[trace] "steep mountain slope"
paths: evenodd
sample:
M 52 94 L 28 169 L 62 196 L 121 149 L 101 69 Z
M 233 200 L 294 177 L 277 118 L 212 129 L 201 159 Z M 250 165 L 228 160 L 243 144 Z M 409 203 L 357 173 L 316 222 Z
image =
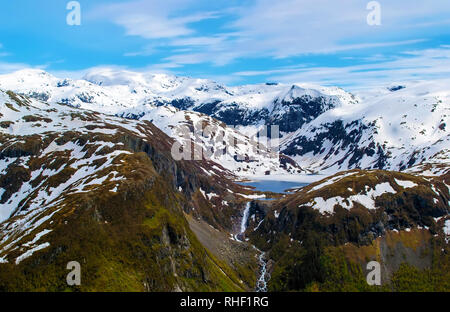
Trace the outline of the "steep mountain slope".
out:
M 219 163 L 227 169 L 239 175 L 246 175 L 274 173 L 298 173 L 303 171 L 292 159 L 283 155 L 279 156 L 276 150 L 271 151 L 267 140 L 247 137 L 235 129 L 204 114 L 181 110 L 176 108 L 188 108 L 185 102 L 202 104 L 219 98 L 224 99 L 230 97 L 231 93 L 213 82 L 206 80 L 183 78 L 164 75 L 153 75 L 119 71 L 104 70 L 87 74 L 84 80 L 59 79 L 43 71 L 37 70 L 24 70 L 8 75 L 0 76 L 0 87 L 52 103 L 63 103 L 71 106 L 83 108 L 133 119 L 149 120 L 171 137 L 183 143 L 186 139 L 184 128 L 189 130 L 187 136 L 196 141 L 197 145 L 210 153 L 211 159 Z M 206 124 L 209 126 L 206 138 L 203 134 Z
M 269 84 L 228 88 L 206 80 L 108 70 L 90 72 L 83 80 L 58 79 L 42 71 L 28 70 L 0 77 L 0 86 L 33 97 L 29 99 L 11 92 L 0 94 L 0 223 L 0 288 L 8 290 L 22 288 L 26 276 L 34 276 L 29 289 L 65 290 L 65 264 L 73 259 L 85 263 L 90 275 L 81 290 L 121 290 L 124 284 L 134 290 L 250 290 L 254 285 L 254 255 L 244 244 L 230 252 L 236 242 L 215 243 L 235 233 L 242 220 L 248 231 L 239 235 L 266 252 L 259 255 L 259 260 L 269 259 L 266 267 L 272 274 L 269 290 L 336 290 L 338 284 L 347 290 L 368 290 L 362 273 L 368 259 L 381 261 L 386 272 L 383 280 L 393 284 L 386 290 L 399 290 L 412 269 L 400 266 L 405 262 L 421 271 L 415 275 L 438 283 L 429 282 L 440 291 L 449 280 L 448 275 L 439 276 L 438 271 L 449 272 L 448 241 L 450 190 L 449 94 L 446 81 L 413 83 L 365 92 L 356 97 L 338 88 Z M 298 173 L 306 170 L 329 174 L 329 178 L 297 190 L 292 194 L 272 194 L 276 200 L 246 202 L 259 196 L 229 180 L 237 177 L 274 173 Z M 293 158 L 281 155 L 281 160 L 264 146 L 258 146 L 247 136 L 270 124 L 278 124 L 282 132 L 281 151 Z M 174 159 L 173 146 L 191 146 L 191 161 Z M 212 161 L 195 159 L 199 150 L 212 154 Z M 207 132 L 207 136 L 196 136 L 195 129 Z M 348 168 L 379 169 L 385 170 L 354 170 L 346 172 Z M 244 254 L 253 258 L 243 263 Z
M 147 74 L 107 69 L 103 69 L 89 72 L 80 80 L 74 80 L 55 77 L 42 70 L 28 69 L 9 74 L 0 76 L 0 89 L 11 90 L 51 103 L 63 103 L 73 106 L 115 114 L 124 109 L 133 107 L 143 104 L 151 104 L 156 105 L 169 104 L 175 100 L 180 101 L 187 97 L 191 97 L 198 101 L 209 100 L 213 97 L 227 97 L 226 91 L 222 91 L 221 87 L 210 81 L 172 76 L 160 74 Z
M 175 161 L 171 156 L 172 140 L 149 122 L 128 120 L 61 105 L 52 105 L 11 93 L 0 92 L 0 290 L 44 290 L 61 291 L 66 289 L 66 266 L 69 261 L 78 261 L 82 268 L 82 285 L 77 289 L 86 291 L 99 290 L 240 290 L 250 287 L 241 281 L 240 273 L 217 259 L 201 245 L 190 229 L 183 213 L 188 213 L 221 229 L 232 228 L 232 218 L 239 218 L 242 199 L 233 194 L 246 191 L 223 177 L 223 169 L 216 170 L 217 164 L 202 160 L 195 162 Z
M 277 146 L 274 150 L 270 147 L 271 142 L 265 138 L 249 137 L 211 117 L 197 112 L 180 110 L 172 106 L 162 106 L 154 107 L 142 106 L 129 109 L 119 115 L 123 117 L 150 121 L 167 134 L 178 141 L 181 146 L 185 146 L 191 142 L 195 143 L 193 154 L 194 159 L 206 158 L 216 162 L 235 174 L 241 176 L 247 176 L 280 173 L 300 173 L 305 172 L 293 160 L 277 152 Z
M 393 88 L 376 90 L 363 96 L 360 105 L 345 105 L 326 112 L 284 139 L 282 143 L 281 151 L 293 157 L 300 165 L 313 170 L 333 172 L 354 168 L 397 170 L 403 170 L 423 162 L 448 164 L 450 145 L 450 131 L 448 126 L 450 119 L 450 92 L 446 89 L 447 81 L 434 82 L 411 83 L 400 89 Z
M 272 215 L 261 224 L 258 230 L 271 232 L 266 226 L 266 222 L 283 227 L 275 229 L 274 233 L 284 232 L 290 234 L 293 238 L 302 240 L 299 233 L 305 230 L 296 222 L 300 210 L 313 211 L 321 219 L 335 218 L 342 214 L 363 212 L 368 215 L 374 214 L 367 221 L 367 235 L 371 230 L 380 221 L 383 228 L 391 230 L 401 230 L 415 226 L 428 227 L 435 225 L 433 218 L 437 218 L 447 215 L 450 211 L 450 178 L 448 174 L 441 177 L 429 178 L 397 172 L 392 172 L 377 170 L 366 171 L 352 170 L 353 171 L 342 172 L 318 182 L 309 185 L 300 189 L 273 204 L 271 209 L 275 211 Z M 339 243 L 350 241 L 358 243 L 364 242 L 364 235 L 355 231 L 346 229 Z M 376 231 L 372 235 L 378 235 L 381 233 Z M 330 231 L 330 236 L 337 232 Z
M 282 199 L 271 202 L 254 202 L 246 235 L 261 249 L 267 251 L 270 259 L 272 276 L 269 287 L 273 290 L 283 290 L 304 289 L 314 283 L 319 283 L 323 289 L 343 290 L 345 286 L 339 287 L 340 283 L 353 288 L 348 290 L 369 290 L 362 274 L 368 261 L 375 260 L 382 262 L 384 283 L 387 291 L 396 286 L 390 284 L 403 262 L 420 269 L 433 269 L 434 274 L 438 274 L 440 286 L 445 288 L 450 281 L 450 275 L 441 273 L 450 265 L 448 253 L 450 198 L 450 176 L 427 178 L 402 173 L 376 170 L 366 171 L 354 170 L 341 173 L 305 187 Z M 438 287 L 438 279 L 429 283 L 434 287 Z M 349 276 L 338 276 L 343 272 Z M 330 272 L 330 264 L 334 268 Z
M 343 103 L 353 104 L 357 103 L 357 99 L 350 94 L 338 88 L 314 87 L 316 88 L 300 85 L 264 84 L 229 88 L 234 97 L 220 101 L 215 101 L 211 103 L 192 105 L 190 109 L 208 114 L 230 125 L 248 126 L 269 125 L 278 125 L 281 132 L 286 133 L 294 131 L 329 109 L 340 106 Z
M 281 132 L 281 152 L 295 160 L 304 169 L 330 174 L 353 168 L 371 169 L 404 170 L 426 162 L 429 168 L 423 170 L 443 172 L 432 168 L 447 164 L 449 145 L 449 100 L 448 81 L 410 82 L 400 86 L 392 86 L 361 92 L 356 96 L 338 88 L 314 86 L 302 84 L 286 85 L 273 83 L 230 87 L 225 87 L 209 80 L 150 74 L 108 69 L 97 69 L 90 72 L 81 80 L 59 79 L 39 70 L 27 70 L 0 76 L 0 87 L 45 100 L 51 103 L 64 103 L 74 106 L 135 118 L 149 119 L 177 140 L 179 131 L 173 131 L 177 126 L 174 121 L 184 122 L 188 119 L 203 119 L 206 123 L 218 125 L 216 121 L 196 112 L 208 115 L 224 123 L 218 127 L 232 136 L 241 137 L 236 131 L 251 137 L 265 125 L 278 125 Z M 279 169 L 261 152 L 261 162 L 224 161 L 224 165 L 228 169 L 247 174 L 275 171 L 287 174 L 286 168 Z M 248 147 L 242 150 L 236 149 L 227 154 L 251 156 Z M 289 172 L 299 172 L 291 167 Z M 294 161 L 288 160 L 294 168 Z M 219 156 L 216 161 L 223 161 Z

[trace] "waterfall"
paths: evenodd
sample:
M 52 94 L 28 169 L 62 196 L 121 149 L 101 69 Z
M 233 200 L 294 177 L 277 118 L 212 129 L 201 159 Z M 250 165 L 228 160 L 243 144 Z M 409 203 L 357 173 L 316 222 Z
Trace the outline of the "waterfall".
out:
M 270 277 L 269 273 L 267 271 L 267 263 L 265 257 L 265 252 L 259 251 L 254 245 L 253 248 L 257 250 L 260 254 L 258 258 L 260 267 L 260 274 L 256 286 L 256 292 L 267 292 L 267 282 Z M 243 238 L 246 230 L 250 211 L 251 202 L 247 202 L 244 211 L 240 226 L 240 236 Z M 235 236 L 236 240 L 242 241 L 236 234 Z
M 243 219 L 242 217 L 240 229 L 240 234 L 243 234 L 246 230 L 249 214 L 250 210 L 251 202 L 247 202 L 244 212 Z

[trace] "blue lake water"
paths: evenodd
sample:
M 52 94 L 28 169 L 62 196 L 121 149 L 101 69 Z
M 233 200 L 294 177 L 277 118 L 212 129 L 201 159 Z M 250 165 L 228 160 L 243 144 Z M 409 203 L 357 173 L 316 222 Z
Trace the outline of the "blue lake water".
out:
M 303 187 L 309 184 L 307 183 L 296 182 L 288 181 L 266 180 L 261 180 L 257 181 L 245 182 L 238 183 L 245 186 L 250 186 L 254 187 L 258 191 L 269 191 L 277 193 L 286 193 L 287 189 Z

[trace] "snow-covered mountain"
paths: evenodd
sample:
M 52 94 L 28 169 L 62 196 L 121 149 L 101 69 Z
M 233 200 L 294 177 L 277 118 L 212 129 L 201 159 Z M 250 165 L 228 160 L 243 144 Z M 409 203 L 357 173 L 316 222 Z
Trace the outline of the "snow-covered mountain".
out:
M 0 88 L 10 90 L 48 102 L 68 104 L 72 106 L 101 111 L 107 113 L 119 113 L 124 110 L 145 105 L 155 106 L 170 105 L 179 109 L 195 111 L 209 115 L 230 125 L 241 126 L 267 124 L 279 124 L 281 131 L 288 132 L 297 130 L 302 124 L 315 118 L 328 109 L 345 104 L 357 103 L 358 101 L 353 95 L 335 87 L 331 88 L 318 86 L 314 88 L 303 85 L 261 84 L 232 87 L 226 87 L 209 80 L 173 76 L 162 74 L 150 74 L 108 69 L 100 69 L 89 72 L 80 80 L 57 78 L 44 71 L 35 69 L 28 69 L 0 76 Z
M 134 289 L 138 291 L 208 290 L 223 291 L 231 288 L 223 284 L 231 285 L 233 290 L 249 290 L 253 288 L 251 280 L 245 282 L 233 273 L 231 278 L 221 274 L 241 270 L 224 263 L 218 264 L 206 257 L 208 253 L 191 231 L 184 215 L 206 222 L 217 230 L 232 229 L 233 218 L 237 218 L 248 190 L 223 176 L 230 173 L 214 162 L 204 160 L 196 162 L 173 159 L 171 153 L 172 139 L 147 120 L 131 120 L 59 104 L 51 104 L 16 94 L 0 91 L 0 289 L 43 289 L 37 284 L 48 285 L 48 290 L 63 291 L 67 286 L 57 273 L 42 275 L 50 278 L 43 280 L 39 275 L 43 272 L 58 272 L 57 268 L 66 269 L 68 259 L 80 259 L 86 271 L 96 272 L 83 279 L 84 290 L 100 289 Z M 37 270 L 26 278 L 27 282 L 21 286 L 9 284 L 10 280 L 21 280 L 22 270 Z M 126 279 L 116 279 L 121 272 L 126 272 Z M 12 273 L 16 278 L 7 278 Z
M 83 282 L 82 291 L 103 290 L 106 283 L 111 290 L 122 290 L 124 286 L 134 290 L 181 291 L 214 290 L 250 290 L 254 285 L 255 251 L 263 250 L 259 257 L 271 275 L 269 290 L 299 290 L 311 282 L 285 288 L 284 276 L 306 276 L 318 261 L 308 262 L 314 254 L 343 260 L 342 255 L 320 254 L 329 248 L 345 248 L 349 255 L 360 254 L 363 261 L 349 259 L 349 267 L 366 268 L 367 248 L 371 248 L 370 259 L 378 260 L 377 255 L 398 252 L 398 238 L 423 245 L 424 249 L 404 249 L 412 264 L 425 255 L 448 256 L 449 192 L 449 96 L 446 81 L 413 83 L 372 90 L 355 96 L 340 89 L 299 85 L 265 84 L 227 88 L 206 80 L 115 71 L 95 71 L 80 80 L 59 79 L 43 71 L 28 70 L 0 76 L 0 89 L 13 90 L 30 97 L 0 90 L 0 289 L 23 290 L 23 280 L 31 279 L 26 290 L 45 289 L 64 291 L 67 286 L 58 274 L 65 277 L 67 261 L 82 259 L 86 270 L 91 272 Z M 311 171 L 337 173 L 287 194 L 270 194 L 271 201 L 257 200 L 269 196 L 232 182 L 240 174 L 249 176 L 271 172 L 296 173 L 302 170 L 299 164 Z M 292 156 L 274 157 L 272 150 L 256 145 L 248 135 L 273 122 L 282 129 L 281 151 Z M 212 151 L 213 160 L 186 161 L 175 159 L 172 149 L 176 141 L 189 144 L 195 150 Z M 381 261 L 395 273 L 404 256 Z M 247 227 L 239 234 L 246 240 L 234 241 L 235 227 L 243 224 Z M 194 135 L 197 128 L 208 129 L 206 137 Z M 382 170 L 345 170 L 357 167 L 386 169 Z M 383 240 L 391 242 L 394 249 L 386 249 Z M 445 267 L 436 267 L 437 273 L 446 272 Z M 383 246 L 374 251 L 371 246 Z
M 350 168 L 355 168 L 397 170 L 404 170 L 423 163 L 445 164 L 448 170 L 450 151 L 450 90 L 446 89 L 450 81 L 409 83 L 401 87 L 380 88 L 361 94 L 360 105 L 343 105 L 328 111 L 283 139 L 281 151 L 293 157 L 300 165 L 313 170 L 335 172 Z
M 19 92 L 50 103 L 61 103 L 82 108 L 96 110 L 112 114 L 118 113 L 124 110 L 144 104 L 150 104 L 156 106 L 182 100 L 188 98 L 200 103 L 217 98 L 223 99 L 230 96 L 225 89 L 211 81 L 199 79 L 193 79 L 160 74 L 148 74 L 125 71 L 117 71 L 109 69 L 96 70 L 88 73 L 81 80 L 74 80 L 56 77 L 42 70 L 28 69 L 5 75 L 0 76 L 0 88 Z
M 59 103 L 109 114 L 113 114 L 131 119 L 149 120 L 170 136 L 184 144 L 186 138 L 183 130 L 188 129 L 190 140 L 197 140 L 197 146 L 210 153 L 210 158 L 236 174 L 246 176 L 257 174 L 262 175 L 269 173 L 299 173 L 303 171 L 296 165 L 294 161 L 283 155 L 279 156 L 276 151 L 271 151 L 266 142 L 244 135 L 233 128 L 205 114 L 179 109 L 183 102 L 196 103 L 200 105 L 206 102 L 229 98 L 232 94 L 221 86 L 211 81 L 199 79 L 183 78 L 165 75 L 154 75 L 120 71 L 106 70 L 88 73 L 82 80 L 59 79 L 42 70 L 24 70 L 0 77 L 0 88 L 9 90 L 54 104 Z M 208 137 L 203 135 L 206 124 L 210 133 Z
M 148 120 L 157 126 L 168 135 L 178 140 L 180 144 L 185 146 L 191 141 L 195 143 L 199 150 L 191 152 L 192 159 L 206 157 L 220 164 L 237 175 L 246 176 L 255 175 L 263 175 L 267 173 L 299 173 L 304 172 L 293 160 L 272 150 L 267 147 L 269 142 L 246 136 L 232 127 L 207 115 L 198 112 L 181 110 L 169 105 L 155 107 L 147 105 L 143 105 L 121 112 L 119 116 L 133 119 L 140 115 L 139 120 Z
M 264 172 L 300 172 L 294 162 L 289 160 L 292 165 L 280 169 L 267 153 L 259 153 L 260 162 L 249 162 L 225 161 L 223 156 L 244 155 L 244 159 L 253 156 L 250 140 L 241 134 L 252 137 L 263 125 L 278 125 L 281 132 L 281 152 L 292 158 L 305 170 L 328 173 L 355 168 L 372 169 L 427 171 L 432 174 L 442 173 L 448 165 L 450 142 L 449 122 L 450 98 L 449 81 L 413 82 L 373 89 L 354 95 L 336 87 L 325 87 L 302 84 L 285 85 L 272 83 L 229 87 L 223 86 L 210 80 L 151 74 L 109 69 L 97 69 L 87 73 L 81 80 L 59 79 L 41 70 L 25 70 L 0 76 L 0 87 L 53 103 L 62 103 L 129 118 L 149 120 L 172 137 L 180 141 L 180 126 L 199 122 L 212 125 L 224 133 L 224 137 L 241 139 L 247 143 L 213 158 L 228 169 L 244 174 L 260 174 Z M 200 144 L 209 149 L 214 141 L 203 138 Z M 220 144 L 214 143 L 215 152 L 223 150 Z M 427 168 L 419 167 L 427 162 Z

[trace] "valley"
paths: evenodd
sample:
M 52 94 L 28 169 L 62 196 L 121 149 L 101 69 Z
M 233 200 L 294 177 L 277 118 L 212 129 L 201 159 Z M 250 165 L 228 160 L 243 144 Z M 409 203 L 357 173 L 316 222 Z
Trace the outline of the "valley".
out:
M 30 69 L 0 76 L 0 166 L 0 291 L 408 291 L 441 291 L 449 289 L 450 181 L 449 91 L 445 81 L 407 83 L 401 88 L 380 88 L 355 95 L 339 88 L 307 85 L 264 84 L 226 87 L 209 80 L 115 70 L 95 70 L 79 80 L 55 77 L 43 71 Z M 65 283 L 66 263 L 78 260 L 84 273 L 81 286 L 70 287 Z M 382 287 L 372 287 L 365 282 L 368 261 L 379 261 L 382 268 Z M 262 130 L 276 124 L 280 128 L 279 147 L 265 137 L 261 145 Z M 190 147 L 188 156 L 211 155 L 188 159 L 173 157 L 175 144 Z

